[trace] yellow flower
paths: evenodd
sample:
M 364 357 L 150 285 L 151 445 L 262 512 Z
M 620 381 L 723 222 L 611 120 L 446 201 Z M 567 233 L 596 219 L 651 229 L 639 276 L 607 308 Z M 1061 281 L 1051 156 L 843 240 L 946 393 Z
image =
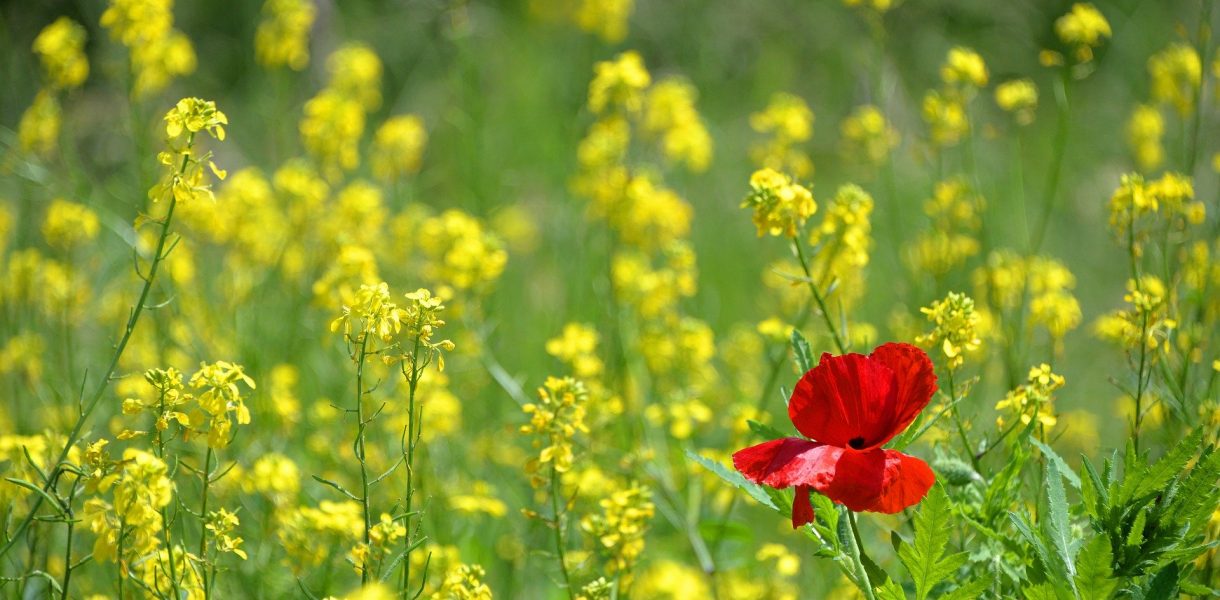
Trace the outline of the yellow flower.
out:
M 964 88 L 982 88 L 988 83 L 988 73 L 985 63 L 980 55 L 970 48 L 958 46 L 951 49 L 948 54 L 940 72 L 942 81 L 948 86 L 959 89 Z
M 372 159 L 372 169 L 375 176 L 385 181 L 392 182 L 419 171 L 421 157 L 428 140 L 428 136 L 421 119 L 414 115 L 399 115 L 386 120 L 376 131 L 371 153 Z
M 931 306 L 919 309 L 933 325 L 933 330 L 917 337 L 916 342 L 927 347 L 939 347 L 947 359 L 949 368 L 956 369 L 964 363 L 964 353 L 976 351 L 982 343 L 979 337 L 980 315 L 976 312 L 973 299 L 961 293 L 951 292 L 943 299 L 934 302 Z
M 956 145 L 969 130 L 970 126 L 966 115 L 965 108 L 960 99 L 943 95 L 939 91 L 931 90 L 925 95 L 922 106 L 922 113 L 924 121 L 928 124 L 933 145 L 944 147 Z
M 1024 125 L 1032 123 L 1038 102 L 1038 90 L 1032 79 L 1023 78 L 1005 82 L 997 86 L 995 93 L 996 104 L 1002 109 L 1013 114 L 1019 124 Z
M 799 228 L 816 212 L 817 206 L 810 191 L 802 185 L 793 182 L 789 176 L 769 168 L 765 168 L 754 172 L 750 180 L 751 191 L 740 206 L 753 208 L 754 212 L 753 220 L 757 228 L 759 237 L 765 235 L 795 237 Z
M 1077 61 L 1082 63 L 1091 61 L 1093 56 L 1092 49 L 1101 45 L 1105 38 L 1109 38 L 1112 34 L 1110 25 L 1102 13 L 1089 3 L 1076 3 L 1071 8 L 1069 12 L 1056 20 L 1054 28 L 1057 35 L 1062 42 L 1075 50 L 1074 56 Z
M 691 172 L 702 172 L 709 166 L 712 153 L 712 140 L 695 106 L 698 91 L 688 82 L 674 78 L 668 78 L 659 82 L 648 90 L 644 109 L 643 130 L 647 133 L 661 136 L 663 154 L 670 162 L 683 162 Z
M 1195 110 L 1195 97 L 1201 84 L 1202 68 L 1200 57 L 1192 46 L 1182 43 L 1177 43 L 1154 55 L 1148 60 L 1148 69 L 1151 81 L 1151 94 L 1155 101 L 1172 105 L 1180 116 L 1186 117 Z
M 155 93 L 165 88 L 173 78 L 193 72 L 196 66 L 196 57 L 190 40 L 181 32 L 173 29 L 172 0 L 111 0 L 110 4 L 101 17 L 101 25 L 110 30 L 112 36 L 129 49 L 132 69 L 135 76 L 132 92 L 137 97 Z
M 53 93 L 47 90 L 39 90 L 31 105 L 22 115 L 18 125 L 18 142 L 22 150 L 44 158 L 48 158 L 57 151 L 62 117 L 62 112 L 59 102 Z
M 69 251 L 88 241 L 92 241 L 98 235 L 99 223 L 96 213 L 84 205 L 57 198 L 49 206 L 42 227 L 42 234 L 50 246 Z
M 267 0 L 262 8 L 263 20 L 259 23 L 255 36 L 255 56 L 260 64 L 273 68 L 283 65 L 300 72 L 309 63 L 309 41 L 308 36 L 316 15 L 316 10 L 311 0 Z
M 1156 107 L 1148 105 L 1138 105 L 1132 113 L 1128 121 L 1126 130 L 1128 143 L 1137 164 L 1142 171 L 1150 171 L 1159 166 L 1164 160 L 1164 149 L 1162 143 L 1162 138 L 1164 134 L 1164 121 L 1160 112 Z
M 753 130 L 769 137 L 766 141 L 751 147 L 751 157 L 758 166 L 792 173 L 797 177 L 808 177 L 813 171 L 813 163 L 806 153 L 796 147 L 812 138 L 814 115 L 804 100 L 798 96 L 781 92 L 773 95 L 764 110 L 750 115 L 750 125 Z
M 878 107 L 871 105 L 862 105 L 855 108 L 849 116 L 841 123 L 840 130 L 845 147 L 845 154 L 862 156 L 866 163 L 876 165 L 882 163 L 898 145 L 900 141 L 899 133 L 892 127 Z
M 618 112 L 637 113 L 642 106 L 644 90 L 651 84 L 651 78 L 639 54 L 634 51 L 628 51 L 619 55 L 612 61 L 603 61 L 596 64 L 594 68 L 595 75 L 589 87 L 588 104 L 591 111 L 599 115 L 609 112 Z
M 41 31 L 34 41 L 33 50 L 40 58 L 46 78 L 54 89 L 71 89 L 80 86 L 89 75 L 89 63 L 84 51 L 86 32 L 84 27 L 67 17 L 60 17 Z

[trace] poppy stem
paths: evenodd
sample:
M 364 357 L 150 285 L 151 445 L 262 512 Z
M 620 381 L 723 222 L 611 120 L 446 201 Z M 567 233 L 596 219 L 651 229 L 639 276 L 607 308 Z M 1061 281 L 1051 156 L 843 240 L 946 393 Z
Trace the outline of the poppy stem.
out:
M 792 238 L 793 246 L 800 262 L 813 297 L 821 313 L 837 349 L 840 354 L 846 354 L 847 350 L 831 317 L 825 303 L 823 296 L 814 280 L 810 266 L 798 236 Z
M 854 563 L 857 586 L 863 591 L 867 600 L 876 600 L 875 596 L 867 570 L 864 564 L 865 552 L 861 538 L 859 534 L 855 511 L 847 510 L 848 523 L 853 537 L 849 542 L 852 547 L 851 557 Z

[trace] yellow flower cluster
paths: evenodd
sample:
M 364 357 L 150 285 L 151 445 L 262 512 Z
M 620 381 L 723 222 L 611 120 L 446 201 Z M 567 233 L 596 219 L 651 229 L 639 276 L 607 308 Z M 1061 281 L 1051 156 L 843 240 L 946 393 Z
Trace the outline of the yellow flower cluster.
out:
M 593 325 L 580 323 L 568 323 L 564 327 L 560 335 L 547 341 L 545 349 L 548 354 L 558 359 L 568 366 L 576 377 L 583 380 L 595 379 L 601 376 L 604 370 L 604 363 L 596 352 L 600 337 Z
M 840 128 L 845 154 L 859 157 L 865 164 L 878 165 L 886 161 L 890 154 L 900 143 L 900 135 L 877 106 L 868 104 L 856 107 L 841 123 Z
M 401 330 L 405 316 L 405 311 L 392 301 L 388 283 L 382 282 L 375 285 L 362 285 L 356 294 L 351 305 L 343 305 L 341 315 L 330 324 L 331 332 L 338 332 L 341 328 L 345 338 L 354 344 L 363 345 L 365 353 L 376 350 L 378 340 L 386 344 L 391 343 Z
M 299 125 L 302 145 L 317 162 L 328 179 L 336 181 L 359 164 L 359 143 L 365 128 L 366 114 L 380 107 L 382 64 L 376 53 L 366 45 L 358 43 L 348 43 L 332 53 L 327 62 L 328 84 L 305 104 L 303 117 Z
M 949 369 L 954 371 L 964 363 L 964 353 L 976 351 L 980 346 L 979 328 L 980 315 L 976 312 L 974 300 L 962 293 L 951 292 L 943 299 L 933 302 L 931 306 L 919 309 L 933 326 L 932 330 L 916 338 L 916 342 L 930 348 L 939 348 L 946 358 Z
M 1033 122 L 1038 103 L 1038 89 L 1032 80 L 1028 78 L 1022 78 L 1004 82 L 995 88 L 995 99 L 998 106 L 1003 110 L 1013 115 L 1017 123 L 1021 125 L 1027 125 Z
M 60 104 L 53 91 L 43 89 L 37 93 L 30 107 L 24 111 L 18 124 L 18 142 L 22 150 L 47 159 L 57 150 L 62 118 L 62 110 Z
M 548 480 L 539 471 L 549 464 L 556 473 L 565 473 L 572 467 L 574 455 L 571 443 L 577 432 L 588 433 L 588 429 L 584 422 L 586 411 L 585 403 L 588 399 L 588 392 L 583 382 L 570 377 L 562 378 L 548 377 L 543 387 L 538 388 L 539 403 L 526 403 L 521 409 L 530 416 L 530 423 L 520 426 L 520 434 L 534 436 L 533 447 L 540 449 L 537 457 L 530 459 L 524 468 L 531 476 L 531 483 L 536 487 L 542 487 Z
M 363 534 L 363 519 L 360 505 L 353 501 L 334 502 L 322 500 L 317 507 L 300 506 L 294 508 L 283 516 L 278 524 L 277 534 L 290 560 L 287 561 L 293 572 L 298 574 L 320 564 L 332 554 L 334 548 L 354 542 Z
M 440 284 L 450 285 L 459 290 L 472 290 L 485 292 L 503 273 L 508 257 L 501 240 L 484 225 L 481 220 L 456 209 L 449 209 L 436 216 L 423 219 L 415 233 L 418 238 L 415 242 L 425 258 L 423 272 L 425 277 Z
M 112 38 L 119 40 L 130 52 L 131 69 L 134 76 L 132 94 L 137 97 L 153 94 L 165 88 L 174 78 L 192 73 L 196 67 L 196 56 L 191 42 L 185 34 L 173 28 L 172 0 L 112 0 L 101 16 L 101 25 L 110 30 Z
M 623 40 L 628 32 L 628 22 L 634 8 L 635 0 L 530 0 L 529 7 L 536 16 L 555 22 L 566 22 L 574 25 L 583 31 L 595 35 L 608 44 L 614 44 Z
M 1195 99 L 1201 85 L 1202 73 L 1202 64 L 1196 49 L 1188 44 L 1176 43 L 1149 58 L 1148 67 L 1151 84 L 1151 96 L 1156 102 L 1170 105 L 1183 117 L 1190 115 L 1195 109 Z
M 483 568 L 477 565 L 458 564 L 444 573 L 439 588 L 429 597 L 433 600 L 490 600 L 494 597 L 490 588 L 482 581 L 486 574 Z
M 84 205 L 57 198 L 48 206 L 41 230 L 45 240 L 53 247 L 63 251 L 69 252 L 96 238 L 99 230 L 99 222 L 96 212 Z
M 245 403 L 239 384 L 243 384 L 252 390 L 256 387 L 253 379 L 246 375 L 242 366 L 225 361 L 218 361 L 214 363 L 201 363 L 199 370 L 189 379 L 189 385 L 197 390 L 203 390 L 195 398 L 203 413 L 200 417 L 192 416 L 192 426 L 199 428 L 204 418 L 208 420 L 207 438 L 210 448 L 220 448 L 228 445 L 231 438 L 230 433 L 234 420 L 240 425 L 250 424 L 251 419 L 249 410 Z
M 641 56 L 636 51 L 628 51 L 620 54 L 614 60 L 598 62 L 594 67 L 594 77 L 589 86 L 588 97 L 588 107 L 596 115 L 620 113 L 634 114 L 641 110 L 646 89 L 652 84 L 651 76 L 645 67 Z
M 1113 311 L 1099 318 L 1095 324 L 1095 332 L 1102 338 L 1127 349 L 1138 349 L 1142 346 L 1150 350 L 1162 347 L 1167 353 L 1171 347 L 1164 343 L 1178 326 L 1178 322 L 1170 312 L 1171 302 L 1170 291 L 1161 279 L 1152 275 L 1143 275 L 1139 279 L 1128 279 L 1124 301 L 1128 303 L 1128 308 Z
M 232 553 L 244 560 L 248 560 L 248 554 L 239 546 L 244 542 L 240 536 L 231 535 L 240 523 L 236 514 L 223 508 L 208 513 L 205 526 L 210 533 L 216 549 L 223 553 Z
M 1142 245 L 1144 234 L 1140 227 L 1141 219 L 1146 216 L 1153 216 L 1179 229 L 1202 223 L 1206 213 L 1205 204 L 1195 199 L 1193 183 L 1191 177 L 1168 171 L 1158 179 L 1146 182 L 1141 175 L 1133 173 L 1123 175 L 1119 186 L 1112 195 L 1109 204 L 1109 223 L 1113 233 L 1119 239 L 1132 244 L 1134 252 L 1138 255 L 1142 254 Z
M 285 66 L 297 71 L 304 69 L 309 61 L 309 33 L 316 16 L 316 10 L 311 0 L 267 0 L 262 7 L 263 18 L 260 22 L 255 34 L 255 58 L 261 64 L 270 68 Z
M 93 552 L 94 561 L 121 561 L 132 565 L 157 550 L 163 525 L 161 510 L 172 501 L 173 485 L 168 476 L 168 469 L 164 461 L 149 453 L 135 448 L 128 448 L 124 453 L 118 479 L 113 480 L 113 487 L 100 487 L 99 493 L 112 492 L 112 504 L 99 497 L 87 499 L 84 507 L 83 520 L 96 537 Z
M 907 257 L 911 268 L 938 276 L 945 274 L 979 252 L 979 242 L 974 236 L 981 225 L 980 213 L 983 202 L 982 197 L 974 193 L 963 178 L 953 178 L 938 183 L 935 187 L 933 197 L 924 203 L 924 211 L 931 219 L 933 228 L 920 234 Z
M 861 188 L 853 184 L 845 184 L 838 189 L 835 195 L 827 205 L 820 224 L 812 230 L 809 240 L 810 245 L 820 249 L 812 259 L 811 271 L 821 289 L 828 289 L 833 281 L 837 283 L 829 298 L 834 298 L 833 303 L 849 307 L 864 293 L 864 272 L 869 262 L 872 243 L 870 218 L 874 205 L 873 198 Z
M 1150 171 L 1160 166 L 1164 159 L 1164 148 L 1162 143 L 1165 127 L 1164 120 L 1159 109 L 1154 106 L 1142 104 L 1136 107 L 1129 118 L 1126 129 L 1127 139 L 1129 147 L 1139 168 L 1144 171 Z
M 414 115 L 399 115 L 387 119 L 376 131 L 371 152 L 373 174 L 384 182 L 393 183 L 419 171 L 422 153 L 429 139 L 421 119 Z
M 789 176 L 769 168 L 764 168 L 753 173 L 750 179 L 751 190 L 741 205 L 742 208 L 750 208 L 754 211 L 753 220 L 760 237 L 764 235 L 795 237 L 804 224 L 817 210 L 817 205 L 809 189 L 793 181 Z
M 697 285 L 697 273 L 694 252 L 688 242 L 681 240 L 662 249 L 662 265 L 658 268 L 653 268 L 651 259 L 642 251 L 625 251 L 614 255 L 611 267 L 611 277 L 618 300 L 636 311 L 640 316 L 650 320 L 664 320 L 673 316 L 680 299 L 695 296 Z
M 1051 367 L 1045 363 L 1030 369 L 1026 383 L 1008 392 L 1004 399 L 996 404 L 995 409 L 1018 419 L 1024 425 L 1029 425 L 1035 418 L 1039 425 L 1038 437 L 1046 441 L 1049 432 L 1058 422 L 1053 405 L 1053 393 L 1064 386 L 1065 382 L 1063 377 L 1052 372 Z M 1001 414 L 996 419 L 997 427 L 1002 428 L 1006 425 L 1005 415 Z
M 149 190 L 148 197 L 155 202 L 170 196 L 177 202 L 188 203 L 202 199 L 214 200 L 209 180 L 204 170 L 205 165 L 219 179 L 224 179 L 227 174 L 211 161 L 212 152 L 196 155 L 196 134 L 203 131 L 219 141 L 225 140 L 225 125 L 229 124 L 226 115 L 217 109 L 214 102 L 195 98 L 183 98 L 164 116 L 167 150 L 158 153 L 158 162 L 165 168 L 161 180 Z
M 1057 346 L 1068 332 L 1079 326 L 1082 317 L 1079 303 L 1072 293 L 1076 283 L 1074 275 L 1061 262 L 1049 257 L 1025 257 L 1009 250 L 996 250 L 988 256 L 985 264 L 974 270 L 972 277 L 977 297 L 984 299 L 988 304 L 1004 313 L 1018 308 L 1028 299 L 1029 324 L 1043 327 Z
M 711 160 L 713 147 L 711 138 L 695 106 L 698 94 L 696 88 L 688 82 L 678 78 L 668 78 L 658 82 L 649 89 L 645 98 L 642 126 L 644 133 L 660 138 L 662 154 L 672 163 L 683 163 L 689 171 L 698 173 L 706 170 Z
M 369 541 L 356 544 L 349 553 L 348 557 L 357 574 L 361 574 L 364 568 L 370 568 L 370 573 L 379 573 L 384 562 L 396 549 L 396 544 L 406 536 L 407 532 L 402 520 L 393 519 L 389 514 L 382 513 L 378 522 L 372 525 L 368 532 Z
M 755 132 L 767 136 L 766 140 L 751 147 L 751 159 L 759 166 L 793 174 L 797 179 L 811 176 L 814 168 L 811 158 L 799 146 L 811 139 L 813 132 L 814 116 L 804 99 L 796 95 L 782 92 L 773 94 L 768 104 L 762 111 L 750 115 L 750 126 Z
M 599 502 L 601 514 L 587 515 L 581 522 L 581 528 L 594 537 L 598 550 L 607 558 L 607 571 L 612 574 L 623 573 L 631 570 L 644 550 L 645 544 L 644 536 L 655 513 L 655 507 L 651 500 L 651 489 L 638 483 L 633 483 L 628 487 L 617 490 Z
M 1099 47 L 1105 39 L 1111 37 L 1112 33 L 1110 25 L 1101 12 L 1090 3 L 1075 3 L 1069 12 L 1056 20 L 1054 28 L 1059 40 L 1073 50 L 1073 59 L 1079 63 L 1087 63 L 1093 59 L 1093 49 Z M 1043 63 L 1054 63 L 1054 58 L 1049 56 L 1044 58 Z M 1058 61 L 1062 63 L 1062 57 L 1058 57 Z
M 67 17 L 60 17 L 41 31 L 35 39 L 33 45 L 33 51 L 39 55 L 44 73 L 51 88 L 57 90 L 73 89 L 83 84 L 89 73 L 89 62 L 83 51 L 87 35 L 84 27 Z
M 971 49 L 963 47 L 954 47 L 949 51 L 940 73 L 943 86 L 938 90 L 929 90 L 924 96 L 921 115 L 929 128 L 931 141 L 935 147 L 948 147 L 956 145 L 971 129 L 966 107 L 978 90 L 987 84 L 989 76 L 985 63 L 979 54 Z

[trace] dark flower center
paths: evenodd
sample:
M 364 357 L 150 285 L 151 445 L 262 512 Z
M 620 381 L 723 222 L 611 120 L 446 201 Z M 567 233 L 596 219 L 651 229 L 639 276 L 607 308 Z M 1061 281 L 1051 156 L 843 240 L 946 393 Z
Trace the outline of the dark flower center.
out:
M 848 443 L 849 447 L 853 448 L 858 450 L 864 448 L 865 441 L 863 437 L 856 437 L 851 439 Z

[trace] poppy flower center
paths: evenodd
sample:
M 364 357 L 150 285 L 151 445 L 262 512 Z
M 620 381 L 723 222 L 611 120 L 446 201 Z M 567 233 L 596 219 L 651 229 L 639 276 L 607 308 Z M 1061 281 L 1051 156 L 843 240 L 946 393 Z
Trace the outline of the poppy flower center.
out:
M 849 440 L 848 444 L 851 448 L 859 450 L 863 448 L 865 444 L 865 441 L 863 437 L 856 437 Z

